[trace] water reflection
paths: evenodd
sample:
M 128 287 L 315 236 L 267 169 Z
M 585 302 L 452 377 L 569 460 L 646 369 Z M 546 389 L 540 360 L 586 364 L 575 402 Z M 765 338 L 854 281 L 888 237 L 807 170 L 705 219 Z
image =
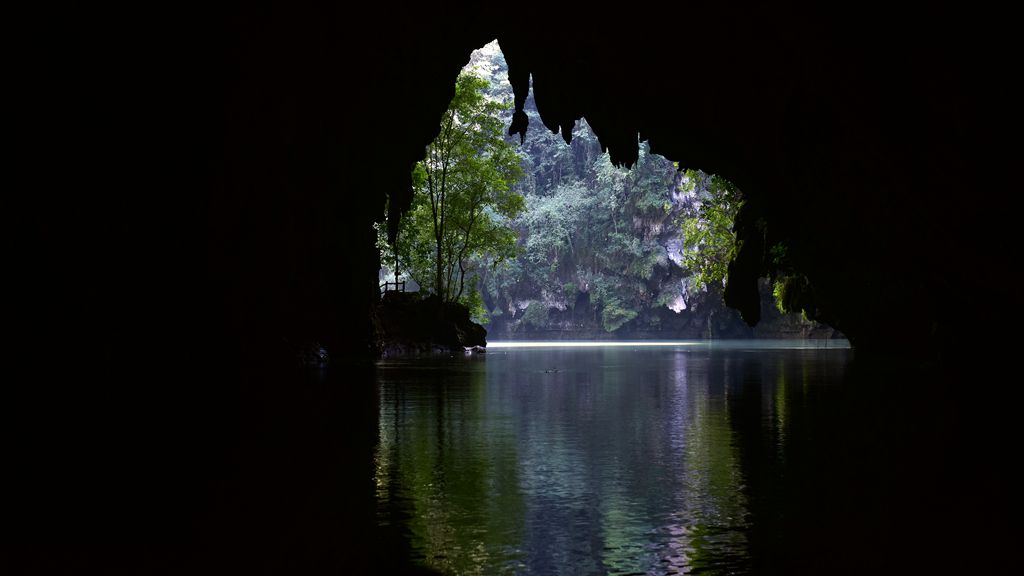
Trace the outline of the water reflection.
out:
M 415 562 L 445 572 L 462 574 L 751 573 L 759 568 L 759 550 L 772 544 L 771 528 L 781 509 L 789 421 L 815 387 L 827 387 L 848 360 L 847 350 L 758 349 L 739 345 L 726 347 L 688 346 L 494 349 L 484 357 L 446 361 L 393 362 L 380 365 L 380 437 L 376 460 L 378 523 L 406 531 Z

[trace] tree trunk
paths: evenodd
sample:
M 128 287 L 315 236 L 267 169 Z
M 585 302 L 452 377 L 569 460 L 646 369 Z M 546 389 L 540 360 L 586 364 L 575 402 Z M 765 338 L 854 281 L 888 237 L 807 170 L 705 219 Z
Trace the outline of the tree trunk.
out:
M 438 240 L 436 247 L 436 268 L 435 291 L 439 298 L 443 301 L 446 299 L 443 291 L 443 270 L 442 247 L 441 242 Z

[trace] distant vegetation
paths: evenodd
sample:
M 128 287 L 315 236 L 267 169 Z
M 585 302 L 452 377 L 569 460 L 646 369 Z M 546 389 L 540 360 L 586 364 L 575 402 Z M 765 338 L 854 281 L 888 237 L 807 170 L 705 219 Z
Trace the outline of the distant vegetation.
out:
M 417 281 L 422 288 L 469 306 L 478 322 L 489 323 L 493 334 L 553 331 L 630 336 L 655 332 L 684 336 L 747 336 L 736 312 L 725 308 L 720 298 L 735 245 L 732 223 L 743 199 L 740 191 L 725 179 L 693 169 L 683 169 L 641 145 L 639 161 L 629 170 L 614 166 L 585 120 L 577 123 L 570 144 L 543 127 L 531 95 L 525 104 L 531 128 L 522 147 L 502 136 L 510 121 L 512 94 L 501 52 L 495 42 L 476 52 L 457 84 L 456 96 L 442 122 L 442 131 L 413 172 L 416 191 L 412 212 L 404 218 L 396 248 L 381 240 L 383 262 L 394 272 L 396 258 L 399 272 Z M 771 303 L 771 287 L 765 282 L 763 295 Z M 810 330 L 812 323 L 797 319 L 796 323 Z

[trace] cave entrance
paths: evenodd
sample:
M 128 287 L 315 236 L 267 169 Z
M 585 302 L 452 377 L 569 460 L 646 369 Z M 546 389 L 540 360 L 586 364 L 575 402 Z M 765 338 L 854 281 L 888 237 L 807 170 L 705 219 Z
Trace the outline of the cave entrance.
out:
M 506 133 L 513 120 L 513 90 L 508 78 L 508 66 L 496 40 L 473 52 L 459 77 L 454 98 L 442 120 L 441 131 L 411 175 L 414 192 L 411 210 L 403 216 L 395 244 L 388 241 L 385 226 L 380 226 L 381 294 L 397 291 L 406 299 L 433 294 L 468 307 L 475 322 L 486 325 L 492 339 L 665 339 L 836 336 L 836 332 L 799 314 L 782 313 L 783 280 L 760 282 L 762 321 L 751 329 L 736 311 L 724 305 L 722 296 L 736 243 L 732 225 L 744 199 L 741 192 L 725 178 L 682 166 L 652 152 L 640 141 L 638 159 L 629 169 L 614 164 L 586 119 L 579 119 L 568 136 L 540 128 L 528 131 L 522 141 Z M 531 126 L 543 126 L 531 88 L 523 109 Z

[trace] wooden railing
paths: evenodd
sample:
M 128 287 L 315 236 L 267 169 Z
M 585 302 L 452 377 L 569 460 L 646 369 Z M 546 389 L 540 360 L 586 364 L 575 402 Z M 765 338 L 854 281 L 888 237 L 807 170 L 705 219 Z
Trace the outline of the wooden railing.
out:
M 380 286 L 383 290 L 383 292 L 393 291 L 404 292 L 406 291 L 406 281 L 401 281 L 391 282 L 387 281 Z

